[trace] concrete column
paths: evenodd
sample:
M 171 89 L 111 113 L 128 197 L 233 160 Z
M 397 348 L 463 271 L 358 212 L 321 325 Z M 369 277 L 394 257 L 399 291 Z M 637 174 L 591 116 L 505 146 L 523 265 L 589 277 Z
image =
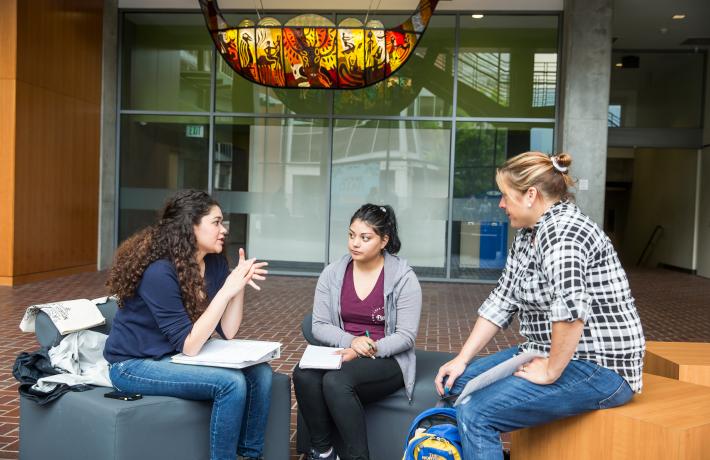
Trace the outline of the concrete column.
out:
M 110 266 L 113 256 L 116 237 L 116 211 L 118 204 L 118 198 L 116 194 L 116 184 L 118 180 L 116 167 L 117 101 L 118 68 L 117 64 L 118 48 L 118 0 L 104 0 L 103 22 L 102 96 L 101 131 L 99 208 L 98 263 L 98 269 L 105 269 Z
M 603 222 L 607 148 L 607 117 L 609 96 L 612 29 L 612 0 L 564 0 L 561 99 L 557 150 L 570 153 L 573 158 L 571 174 L 580 181 L 576 195 L 578 204 L 582 210 L 601 226 Z

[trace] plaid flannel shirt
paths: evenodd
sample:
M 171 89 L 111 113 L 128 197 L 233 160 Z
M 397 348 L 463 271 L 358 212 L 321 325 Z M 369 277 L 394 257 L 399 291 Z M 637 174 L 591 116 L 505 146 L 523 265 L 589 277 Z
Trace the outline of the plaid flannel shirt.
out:
M 559 202 L 547 210 L 532 229 L 520 229 L 517 233 L 498 284 L 478 310 L 478 315 L 505 329 L 511 322 L 515 314 L 519 314 L 520 334 L 528 340 L 521 346 L 522 350 L 540 352 L 549 357 L 553 322 L 583 320 L 584 328 L 573 359 L 589 360 L 616 372 L 624 378 L 635 392 L 640 392 L 642 387 L 642 369 L 645 344 L 642 328 L 625 272 L 609 239 L 597 225 L 570 202 Z

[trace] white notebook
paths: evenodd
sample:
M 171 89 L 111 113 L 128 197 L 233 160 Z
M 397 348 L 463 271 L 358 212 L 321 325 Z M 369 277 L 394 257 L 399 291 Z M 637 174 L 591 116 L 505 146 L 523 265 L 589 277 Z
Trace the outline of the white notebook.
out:
M 335 352 L 342 350 L 342 348 L 327 347 L 321 346 L 308 345 L 299 363 L 299 367 L 302 369 L 340 369 L 342 362 L 342 355 Z
M 173 363 L 232 368 L 240 369 L 263 362 L 269 361 L 280 357 L 280 342 L 274 342 L 247 340 L 236 339 L 228 340 L 214 338 L 207 341 L 200 352 L 194 356 L 188 356 L 182 353 L 175 355 L 171 358 Z

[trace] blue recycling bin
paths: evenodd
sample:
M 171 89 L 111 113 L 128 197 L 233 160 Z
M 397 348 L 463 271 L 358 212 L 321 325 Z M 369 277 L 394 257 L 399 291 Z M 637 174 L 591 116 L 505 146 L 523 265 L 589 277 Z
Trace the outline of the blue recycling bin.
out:
M 480 268 L 501 269 L 505 266 L 507 250 L 508 226 L 506 222 L 496 221 L 482 221 L 480 228 Z

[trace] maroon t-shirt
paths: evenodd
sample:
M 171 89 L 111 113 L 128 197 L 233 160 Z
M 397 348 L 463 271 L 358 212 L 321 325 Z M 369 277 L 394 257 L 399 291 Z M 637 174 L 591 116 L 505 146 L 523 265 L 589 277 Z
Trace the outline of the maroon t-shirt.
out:
M 353 276 L 353 265 L 352 260 L 347 267 L 341 292 L 341 315 L 345 331 L 356 336 L 364 336 L 368 330 L 371 339 L 376 340 L 383 338 L 385 334 L 384 311 L 384 266 L 373 289 L 365 299 L 360 299 L 356 293 Z

